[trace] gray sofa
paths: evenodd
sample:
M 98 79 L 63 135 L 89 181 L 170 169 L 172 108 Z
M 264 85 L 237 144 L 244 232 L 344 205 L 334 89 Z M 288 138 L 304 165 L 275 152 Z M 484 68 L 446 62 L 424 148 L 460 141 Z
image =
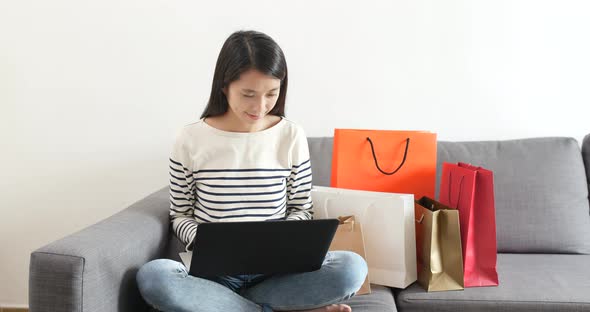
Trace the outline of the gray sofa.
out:
M 415 284 L 403 290 L 373 285 L 373 294 L 353 297 L 348 302 L 356 312 L 406 311 L 590 311 L 590 220 L 588 196 L 590 181 L 590 134 L 584 140 L 581 154 L 577 141 L 570 138 L 538 138 L 504 141 L 472 142 L 438 142 L 438 184 L 440 180 L 440 168 L 443 161 L 454 162 L 461 161 L 481 165 L 494 171 L 495 177 L 499 287 L 471 288 L 460 291 L 428 293 Z M 166 186 L 120 212 L 98 223 L 34 251 L 30 256 L 29 305 L 32 312 L 49 311 L 53 312 L 70 311 L 96 312 L 101 311 L 145 311 L 147 307 L 138 292 L 135 282 L 135 274 L 141 265 L 153 259 L 164 257 L 179 260 L 177 254 L 183 247 L 171 233 L 168 222 L 168 187 Z M 329 185 L 332 149 L 332 138 L 310 138 L 309 142 L 315 185 Z

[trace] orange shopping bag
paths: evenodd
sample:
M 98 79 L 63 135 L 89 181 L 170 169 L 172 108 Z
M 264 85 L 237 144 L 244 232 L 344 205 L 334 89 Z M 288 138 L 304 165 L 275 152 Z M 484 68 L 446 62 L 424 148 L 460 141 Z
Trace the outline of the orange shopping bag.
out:
M 332 187 L 371 191 L 412 194 L 417 198 L 424 196 L 434 198 L 435 192 L 436 164 L 436 134 L 424 131 L 365 130 L 343 129 L 335 129 L 333 151 L 331 183 Z

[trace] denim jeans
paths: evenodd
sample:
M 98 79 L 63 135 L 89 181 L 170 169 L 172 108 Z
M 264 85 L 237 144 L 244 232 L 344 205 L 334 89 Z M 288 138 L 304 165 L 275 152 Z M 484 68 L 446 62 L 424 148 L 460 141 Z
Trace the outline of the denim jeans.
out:
M 136 277 L 140 293 L 149 305 L 159 310 L 167 312 L 224 311 L 279 311 L 312 309 L 340 302 L 351 297 L 359 290 L 365 279 L 368 271 L 366 261 L 356 253 L 347 251 L 330 251 L 326 256 L 321 268 L 316 271 L 290 274 L 221 276 L 210 279 L 199 278 L 189 275 L 183 263 L 167 259 L 157 259 L 144 264 L 138 272 Z

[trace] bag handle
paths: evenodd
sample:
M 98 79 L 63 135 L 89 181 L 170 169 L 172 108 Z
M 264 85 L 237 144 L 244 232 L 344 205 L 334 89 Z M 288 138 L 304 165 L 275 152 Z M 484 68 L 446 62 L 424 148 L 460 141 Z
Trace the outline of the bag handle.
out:
M 420 224 L 422 223 L 425 215 L 426 214 L 422 213 L 420 218 L 419 219 L 415 219 L 416 222 Z M 430 206 L 430 210 L 433 210 L 434 208 L 434 203 L 431 203 Z M 424 206 L 423 206 L 423 207 L 427 208 Z
M 420 218 L 415 220 L 417 224 L 418 222 L 420 225 L 423 221 L 425 215 L 423 213 Z
M 458 209 L 460 201 L 462 191 L 462 187 L 463 181 L 465 176 L 463 174 L 459 183 L 459 191 L 455 207 L 454 209 Z M 453 207 L 451 198 L 452 178 L 452 171 L 449 171 L 449 186 L 448 191 L 449 207 Z
M 406 160 L 410 140 L 409 136 L 406 140 L 406 145 L 402 162 L 401 163 L 398 168 L 391 172 L 386 172 L 379 167 L 377 159 L 375 152 L 372 140 L 368 137 L 367 136 L 367 140 L 370 144 L 371 149 L 376 168 L 382 173 L 386 175 L 392 175 L 396 173 L 404 164 Z
M 354 231 L 356 221 L 354 215 L 348 215 L 344 216 L 339 216 L 338 218 L 340 225 L 350 224 L 351 228 L 351 231 Z

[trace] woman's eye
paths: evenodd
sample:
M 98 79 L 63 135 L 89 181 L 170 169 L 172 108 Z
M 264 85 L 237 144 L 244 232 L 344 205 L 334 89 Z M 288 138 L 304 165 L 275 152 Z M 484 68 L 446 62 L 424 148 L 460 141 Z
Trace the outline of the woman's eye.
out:
M 249 95 L 243 94 L 244 97 L 251 98 L 255 96 L 253 95 Z M 269 97 L 273 97 L 277 95 L 278 94 L 268 94 Z

